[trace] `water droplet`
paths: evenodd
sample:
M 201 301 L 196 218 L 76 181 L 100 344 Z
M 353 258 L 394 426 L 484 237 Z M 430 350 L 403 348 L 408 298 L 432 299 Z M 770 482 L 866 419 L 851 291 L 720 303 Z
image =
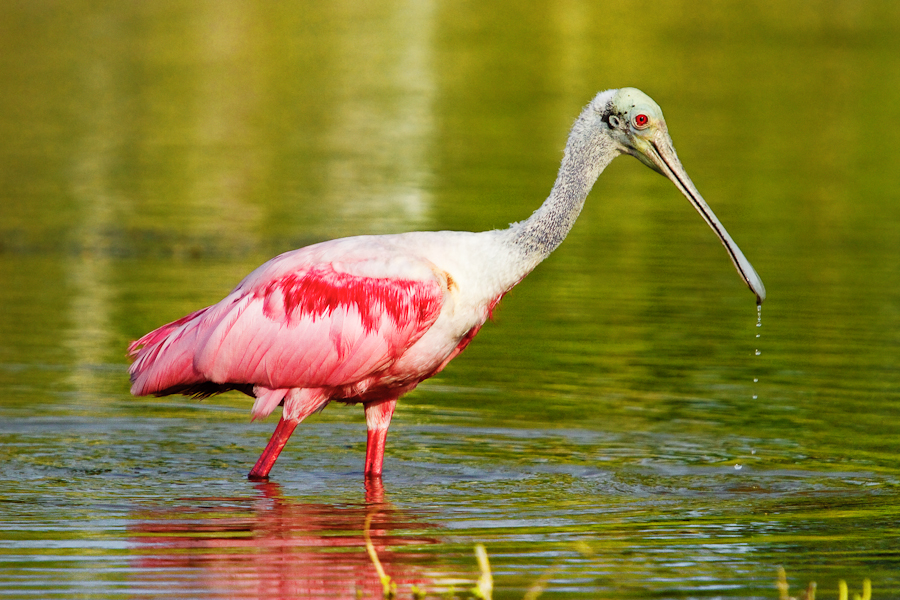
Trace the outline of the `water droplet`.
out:
M 734 467 L 735 470 L 740 470 L 742 469 L 742 465 L 740 464 L 735 464 Z
M 761 328 L 761 305 L 757 305 L 757 321 L 756 326 Z M 761 356 L 761 350 L 757 347 L 754 352 L 754 356 Z M 753 393 L 752 397 L 753 401 L 758 400 L 758 395 Z M 759 378 L 754 376 L 753 381 L 755 383 L 759 383 Z M 759 332 L 754 336 L 758 339 L 762 336 Z M 737 465 L 736 468 L 740 468 Z
M 754 449 L 751 450 L 751 455 L 755 455 L 756 454 L 756 450 Z

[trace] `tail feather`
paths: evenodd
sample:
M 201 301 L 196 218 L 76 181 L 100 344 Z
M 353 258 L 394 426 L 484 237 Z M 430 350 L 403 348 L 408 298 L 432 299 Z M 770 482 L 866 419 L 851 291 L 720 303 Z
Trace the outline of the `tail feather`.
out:
M 137 396 L 153 394 L 160 395 L 171 393 L 181 393 L 180 389 L 191 390 L 207 381 L 194 367 L 194 358 L 197 336 L 202 317 L 209 306 L 150 332 L 129 345 L 128 355 L 135 360 L 129 369 L 132 384 L 131 393 Z M 189 394 L 196 393 L 188 390 Z

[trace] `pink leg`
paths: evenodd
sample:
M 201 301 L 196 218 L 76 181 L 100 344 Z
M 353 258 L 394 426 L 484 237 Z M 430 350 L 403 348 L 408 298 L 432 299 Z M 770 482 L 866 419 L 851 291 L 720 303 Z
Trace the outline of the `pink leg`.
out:
M 286 444 L 294 430 L 301 420 L 297 419 L 286 420 L 282 417 L 279 421 L 276 429 L 258 460 L 248 475 L 248 479 L 255 481 L 261 481 L 268 480 L 269 473 L 280 453 Z
M 380 477 L 382 473 L 383 459 L 387 433 L 396 404 L 396 398 L 376 401 L 364 404 L 367 426 L 367 444 L 365 464 L 365 477 Z

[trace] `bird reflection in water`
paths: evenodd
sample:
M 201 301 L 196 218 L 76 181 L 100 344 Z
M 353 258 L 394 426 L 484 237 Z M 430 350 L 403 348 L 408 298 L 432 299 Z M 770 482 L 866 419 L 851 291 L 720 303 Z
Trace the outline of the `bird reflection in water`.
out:
M 381 479 L 367 481 L 365 505 L 334 505 L 298 502 L 284 496 L 278 483 L 261 483 L 255 486 L 259 493 L 256 498 L 182 498 L 175 506 L 141 513 L 131 532 L 138 545 L 138 572 L 142 580 L 141 589 L 158 587 L 193 597 L 291 599 L 382 598 L 383 585 L 367 553 L 364 532 L 367 518 L 371 518 L 369 535 L 385 572 L 400 590 L 426 587 L 435 590 L 435 573 L 426 567 L 429 555 L 412 550 L 398 553 L 397 548 L 435 544 L 438 539 L 417 533 L 436 528 L 385 502 Z

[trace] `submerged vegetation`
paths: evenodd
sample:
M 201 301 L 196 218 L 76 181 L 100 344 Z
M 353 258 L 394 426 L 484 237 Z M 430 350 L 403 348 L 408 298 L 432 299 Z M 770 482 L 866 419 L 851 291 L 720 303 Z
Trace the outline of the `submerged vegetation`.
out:
M 433 596 L 448 600 L 459 598 L 474 598 L 482 600 L 492 600 L 493 590 L 493 577 L 486 549 L 483 544 L 476 544 L 474 551 L 480 571 L 480 576 L 472 587 L 457 593 L 455 588 L 451 587 Z M 397 585 L 385 571 L 370 536 L 371 523 L 374 513 L 370 513 L 365 521 L 363 534 L 367 551 L 373 565 L 382 583 L 384 600 L 399 600 Z M 778 600 L 815 600 L 817 587 L 815 582 L 811 581 L 799 596 L 791 596 L 785 569 L 779 565 L 775 586 L 779 594 Z M 872 600 L 871 580 L 865 577 L 862 582 L 862 591 L 851 596 L 846 581 L 841 579 L 838 584 L 838 600 Z M 524 595 L 522 600 L 536 600 L 542 593 L 548 582 L 557 571 L 556 566 L 552 566 L 542 573 Z M 415 600 L 424 600 L 429 597 L 429 592 L 413 584 L 410 588 L 410 599 Z M 592 553 L 588 544 L 580 543 L 575 546 L 581 554 L 588 555 Z
M 790 596 L 785 569 L 779 566 L 776 586 L 779 592 L 779 600 L 815 600 L 816 589 L 817 587 L 815 582 L 810 582 L 805 590 L 798 597 Z M 871 582 L 868 578 L 864 578 L 862 584 L 862 593 L 853 593 L 852 600 L 871 600 Z M 841 579 L 838 584 L 838 588 L 839 600 L 850 600 L 848 585 L 845 580 Z

